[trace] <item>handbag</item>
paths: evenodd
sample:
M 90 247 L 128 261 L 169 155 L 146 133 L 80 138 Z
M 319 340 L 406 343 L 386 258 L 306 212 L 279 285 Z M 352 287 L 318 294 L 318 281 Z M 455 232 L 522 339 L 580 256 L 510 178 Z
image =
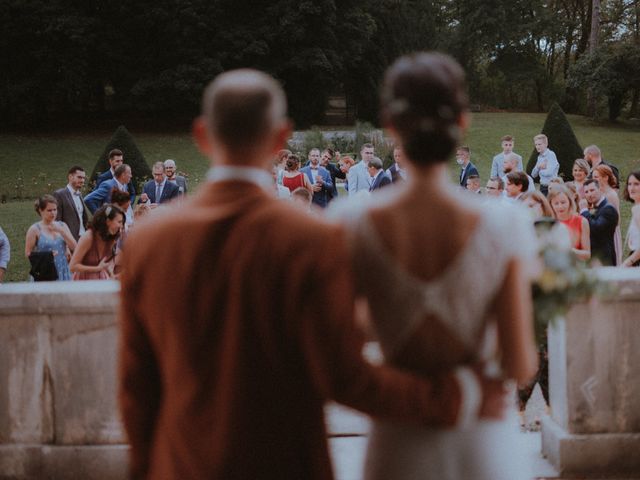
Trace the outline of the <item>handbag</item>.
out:
M 28 257 L 31 265 L 30 274 L 34 279 L 34 281 L 54 281 L 58 279 L 58 273 L 55 265 L 53 251 L 36 251 L 31 253 Z

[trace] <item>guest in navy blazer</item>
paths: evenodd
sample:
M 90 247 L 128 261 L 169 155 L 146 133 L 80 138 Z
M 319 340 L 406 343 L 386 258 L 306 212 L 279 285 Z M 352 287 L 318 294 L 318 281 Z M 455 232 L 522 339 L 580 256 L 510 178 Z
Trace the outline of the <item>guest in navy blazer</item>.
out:
M 123 152 L 118 149 L 114 149 L 109 152 L 108 159 L 110 165 L 110 169 L 104 172 L 97 177 L 96 184 L 94 191 L 98 189 L 102 183 L 108 180 L 112 180 L 114 177 L 115 170 L 118 166 L 123 164 Z M 135 200 L 137 193 L 135 186 L 133 182 L 129 181 L 126 186 L 131 196 L 131 204 L 133 204 Z
M 470 151 L 469 147 L 465 146 L 460 146 L 456 151 L 456 159 L 457 163 L 461 166 L 460 179 L 460 186 L 466 189 L 467 187 L 467 180 L 469 176 L 474 175 L 479 176 L 479 173 L 476 167 L 470 160 Z
M 331 194 L 332 199 L 339 196 L 337 188 L 336 178 L 342 179 L 346 179 L 346 173 L 342 171 L 339 167 L 331 162 L 331 160 L 334 156 L 334 152 L 331 148 L 326 148 L 322 153 L 320 161 L 320 165 L 325 168 L 329 172 L 333 186 Z
M 85 197 L 84 201 L 92 214 L 105 203 L 109 203 L 111 199 L 111 190 L 115 187 L 122 191 L 129 191 L 128 187 L 131 181 L 132 176 L 131 167 L 126 164 L 120 164 L 115 170 L 115 178 L 103 181 L 98 188 Z
M 369 189 L 370 192 L 377 190 L 383 187 L 392 183 L 390 178 L 386 175 L 383 169 L 383 164 L 381 159 L 375 156 L 369 163 L 368 168 L 368 172 L 371 178 L 371 185 Z
M 332 196 L 333 185 L 329 171 L 320 165 L 320 153 L 319 149 L 315 148 L 309 152 L 309 164 L 300 170 L 303 173 L 308 177 L 312 185 L 313 191 L 313 196 L 312 203 L 322 208 L 326 208 Z
M 162 204 L 180 196 L 180 190 L 178 186 L 167 179 L 163 162 L 157 162 L 153 165 L 152 172 L 154 179 L 145 183 L 140 199 L 140 203 Z
M 615 207 L 608 203 L 606 199 L 600 190 L 598 180 L 589 179 L 584 182 L 584 191 L 585 199 L 580 200 L 580 214 L 589 221 L 592 258 L 598 258 L 606 266 L 616 266 L 616 255 L 614 243 L 614 236 L 617 225 L 618 225 L 619 215 Z

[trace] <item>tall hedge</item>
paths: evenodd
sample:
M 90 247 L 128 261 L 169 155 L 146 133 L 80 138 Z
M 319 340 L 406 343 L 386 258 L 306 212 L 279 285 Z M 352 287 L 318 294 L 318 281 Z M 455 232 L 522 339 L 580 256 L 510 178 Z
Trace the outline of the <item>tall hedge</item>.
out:
M 131 166 L 133 177 L 136 187 L 140 191 L 139 187 L 142 183 L 150 178 L 152 174 L 151 170 L 133 137 L 125 127 L 121 125 L 115 131 L 111 139 L 107 144 L 94 168 L 90 178 L 92 184 L 97 179 L 98 175 L 110 168 L 108 157 L 109 152 L 114 149 L 120 149 L 124 155 L 124 163 Z
M 541 133 L 545 134 L 548 138 L 549 143 L 549 147 L 556 155 L 560 165 L 559 174 L 564 180 L 568 181 L 573 179 L 572 174 L 573 163 L 578 158 L 583 158 L 583 149 L 580 145 L 574 132 L 564 112 L 557 102 L 551 106 L 547 116 Z M 538 153 L 534 148 L 526 167 L 527 172 L 530 174 L 537 161 Z

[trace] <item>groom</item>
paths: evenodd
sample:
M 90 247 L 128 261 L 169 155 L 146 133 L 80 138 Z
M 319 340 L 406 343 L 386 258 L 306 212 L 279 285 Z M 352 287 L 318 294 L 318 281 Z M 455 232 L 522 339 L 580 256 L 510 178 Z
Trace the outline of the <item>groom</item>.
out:
M 354 296 L 343 230 L 312 219 L 273 197 L 273 181 L 268 171 L 274 157 L 290 135 L 284 92 L 271 77 L 253 70 L 237 70 L 220 75 L 205 91 L 202 116 L 194 122 L 195 139 L 212 164 L 206 184 L 183 204 L 156 211 L 131 234 L 125 254 L 125 269 L 122 276 L 120 318 L 121 325 L 119 402 L 131 447 L 131 471 L 133 478 L 160 479 L 208 478 L 213 479 L 332 479 L 332 471 L 327 448 L 323 406 L 329 398 L 372 415 L 427 425 L 450 426 L 474 420 L 477 416 L 500 417 L 506 401 L 501 383 L 487 380 L 465 369 L 450 375 L 427 379 L 386 367 L 375 367 L 362 360 L 363 336 L 354 321 Z M 315 300 L 308 301 L 308 293 L 313 291 Z

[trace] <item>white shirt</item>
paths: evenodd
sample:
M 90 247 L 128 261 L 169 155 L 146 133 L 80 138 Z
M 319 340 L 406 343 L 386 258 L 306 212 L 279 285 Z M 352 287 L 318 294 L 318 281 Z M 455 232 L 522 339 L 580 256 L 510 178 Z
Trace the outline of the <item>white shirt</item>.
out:
M 119 189 L 120 190 L 124 192 L 128 192 L 128 189 L 126 184 L 121 184 L 114 176 L 114 180 L 116 184 Z
M 85 229 L 83 221 L 83 217 L 84 207 L 80 195 L 80 191 L 75 191 L 69 183 L 67 186 L 67 188 L 70 193 L 74 203 L 79 220 L 79 234 L 80 236 L 85 233 Z
M 233 181 L 231 180 L 245 181 L 256 185 L 273 195 L 274 194 L 273 185 L 273 177 L 265 170 L 257 167 L 239 166 L 231 166 L 223 165 L 210 168 L 206 176 L 208 181 L 212 182 Z
M 534 177 L 540 177 L 540 184 L 543 185 L 548 186 L 550 180 L 558 175 L 559 169 L 559 163 L 557 160 L 555 153 L 547 148 L 546 150 L 538 155 L 537 163 L 533 169 L 531 175 Z M 546 162 L 545 169 L 540 169 L 539 165 L 544 162 Z
M 154 181 L 155 195 L 156 204 L 159 204 L 167 179 L 166 180 L 166 176 L 162 183 L 158 184 L 159 183 L 155 182 Z

